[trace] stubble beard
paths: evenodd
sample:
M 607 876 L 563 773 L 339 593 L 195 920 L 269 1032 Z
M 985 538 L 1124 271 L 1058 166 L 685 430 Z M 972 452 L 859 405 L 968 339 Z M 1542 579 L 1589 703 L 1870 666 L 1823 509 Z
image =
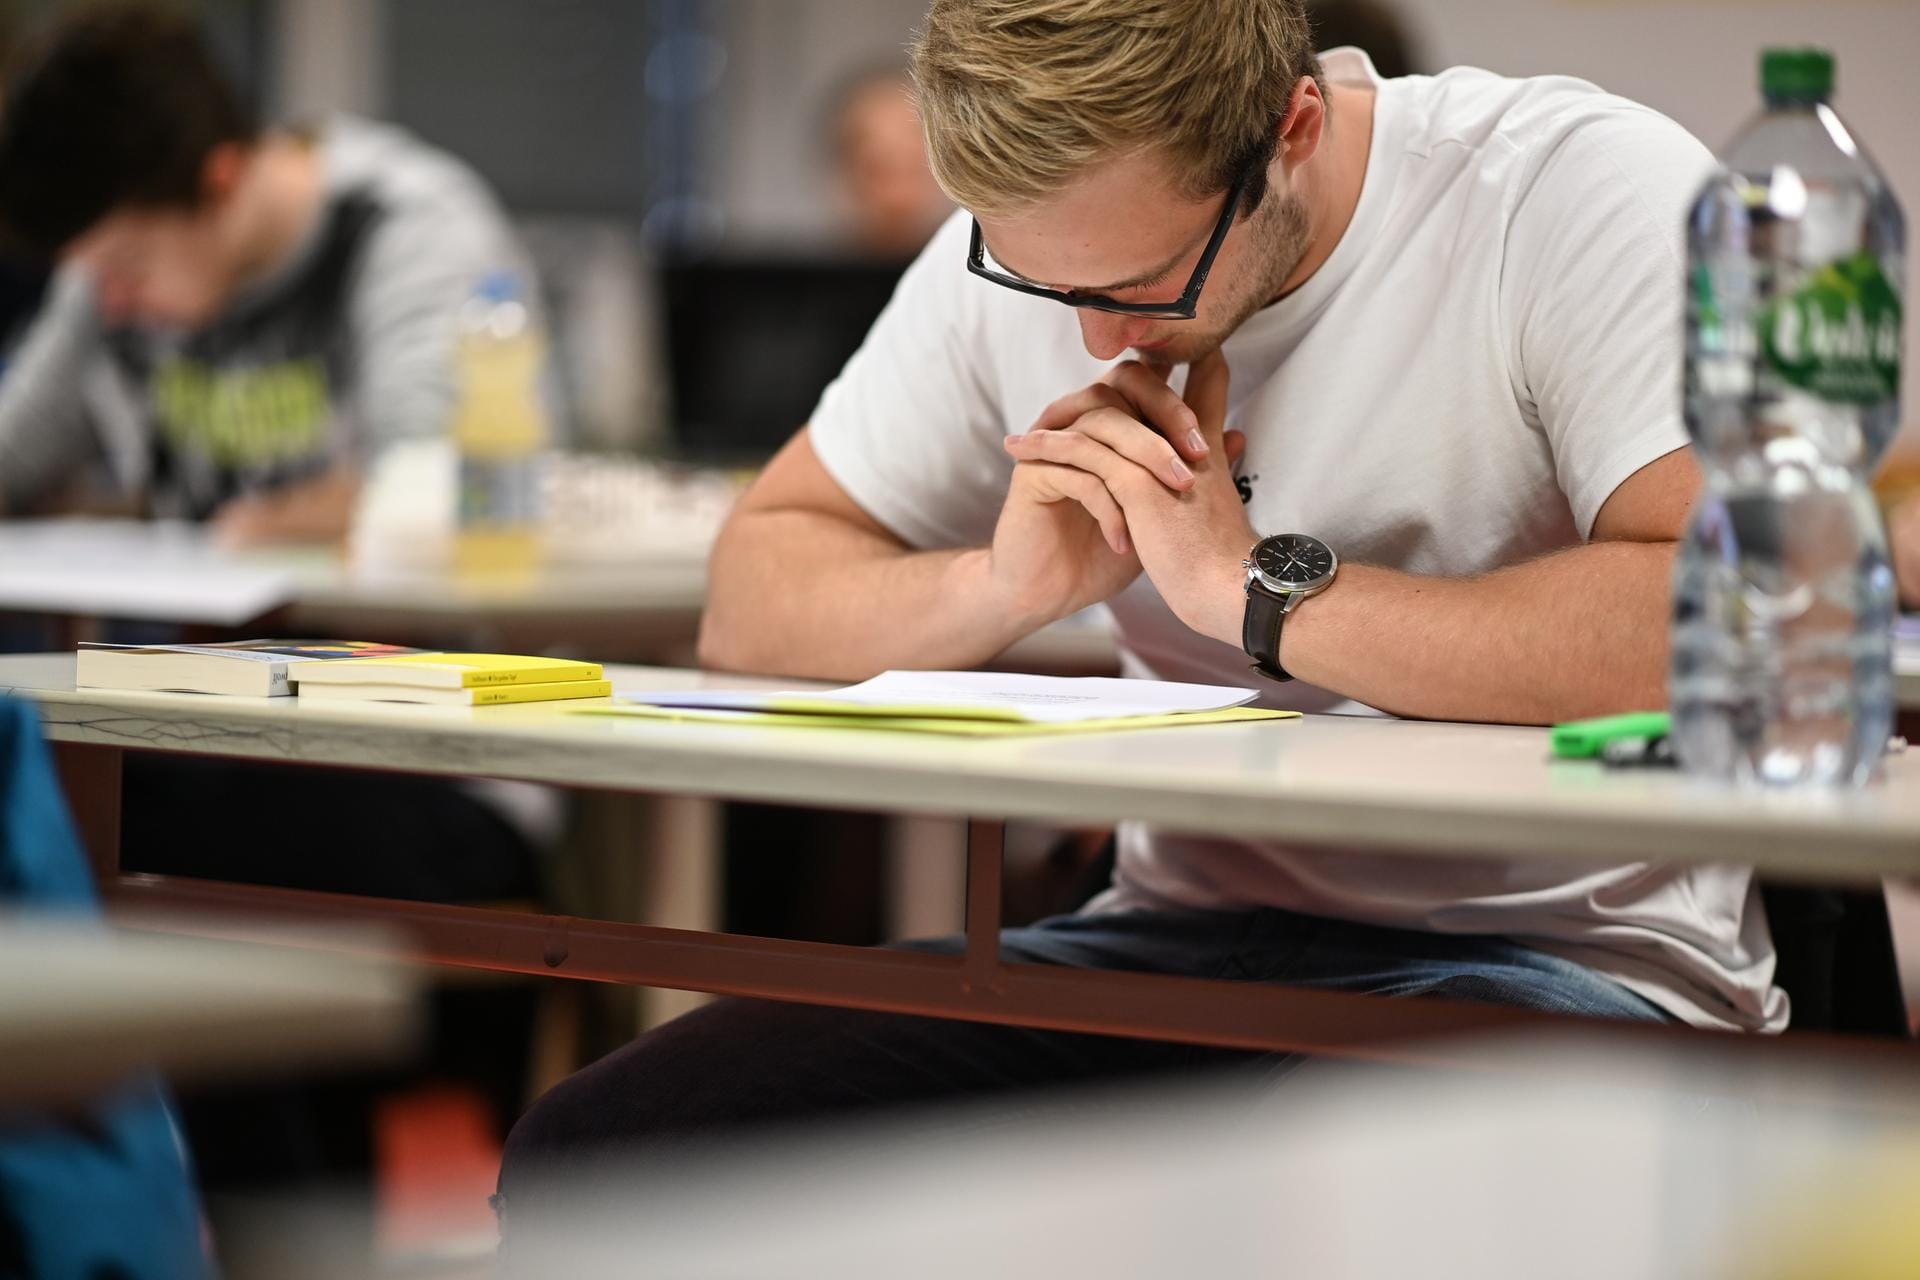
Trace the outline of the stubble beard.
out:
M 1170 366 L 1195 363 L 1218 350 L 1252 315 L 1278 299 L 1286 282 L 1307 253 L 1311 243 L 1311 223 L 1304 198 L 1295 192 L 1281 199 L 1270 197 L 1255 214 L 1249 228 L 1253 233 L 1252 255 L 1257 267 L 1239 279 L 1223 314 L 1228 318 L 1201 332 L 1185 327 L 1170 345 L 1152 353 L 1154 360 Z

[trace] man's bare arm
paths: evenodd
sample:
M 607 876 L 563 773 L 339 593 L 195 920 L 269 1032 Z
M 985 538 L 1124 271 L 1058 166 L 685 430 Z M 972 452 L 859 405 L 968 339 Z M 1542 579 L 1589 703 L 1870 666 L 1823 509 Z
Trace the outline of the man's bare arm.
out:
M 1546 724 L 1565 719 L 1666 705 L 1672 561 L 1700 480 L 1691 449 L 1682 449 L 1646 465 L 1615 490 L 1595 522 L 1593 542 L 1474 579 L 1429 578 L 1364 566 L 1343 567 L 1332 589 L 1300 606 L 1283 627 L 1283 664 L 1297 677 L 1393 713 L 1426 718 Z
M 699 658 L 704 667 L 804 677 L 859 680 L 889 668 L 961 669 L 986 661 L 1045 620 L 1025 619 L 999 605 L 989 583 L 990 553 L 986 548 L 927 552 L 911 550 L 858 506 L 824 468 L 803 430 L 772 461 L 727 521 L 711 557 L 708 601 L 699 639 Z

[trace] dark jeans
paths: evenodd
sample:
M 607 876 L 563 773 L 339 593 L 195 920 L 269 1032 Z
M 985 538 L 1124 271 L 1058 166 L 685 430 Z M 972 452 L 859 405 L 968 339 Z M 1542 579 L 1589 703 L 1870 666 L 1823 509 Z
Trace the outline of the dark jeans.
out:
M 1286 1055 L 734 998 L 713 1003 L 645 1035 L 555 1087 L 520 1119 L 508 1140 L 500 1184 L 504 1227 L 540 1221 L 544 1205 L 563 1209 L 567 1174 L 608 1157 L 686 1155 L 754 1128 L 943 1099 L 1011 1093 L 1209 1068 L 1248 1067 L 1279 1077 L 1298 1059 Z M 1658 1008 L 1591 969 L 1499 937 L 1446 935 L 1371 927 L 1273 909 L 1246 913 L 1168 913 L 1058 917 L 1002 933 L 1002 951 L 1009 960 L 1286 984 L 1323 990 L 1473 1000 L 1541 1011 L 1629 1019 L 1663 1020 Z M 941 939 L 916 946 L 958 953 L 961 939 Z

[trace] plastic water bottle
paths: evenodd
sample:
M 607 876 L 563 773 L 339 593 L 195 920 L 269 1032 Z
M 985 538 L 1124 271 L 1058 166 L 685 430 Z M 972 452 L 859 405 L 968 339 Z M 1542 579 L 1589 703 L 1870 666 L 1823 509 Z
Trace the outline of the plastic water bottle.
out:
M 1891 665 L 1894 588 L 1884 529 L 1866 480 L 1897 426 L 1905 243 L 1904 216 L 1885 179 L 1831 107 L 1834 61 L 1823 49 L 1767 50 L 1761 61 L 1766 109 L 1735 138 L 1690 213 L 1685 408 L 1707 484 L 1677 565 L 1670 693 L 1677 754 L 1688 771 L 1760 785 L 1859 785 L 1873 774 L 1885 750 L 1895 711 Z
M 543 477 L 551 436 L 545 393 L 546 347 L 517 277 L 504 271 L 488 275 L 460 313 L 457 358 L 461 389 L 452 430 L 458 461 L 455 561 L 460 574 L 497 577 L 529 574 L 538 565 L 541 539 Z

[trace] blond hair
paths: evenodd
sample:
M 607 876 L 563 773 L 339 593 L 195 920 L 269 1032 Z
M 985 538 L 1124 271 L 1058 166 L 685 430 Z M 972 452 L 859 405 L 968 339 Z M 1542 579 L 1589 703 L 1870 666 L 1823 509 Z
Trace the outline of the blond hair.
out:
M 1227 189 L 1247 165 L 1272 154 L 1277 128 L 1301 76 L 1320 76 L 1309 24 L 1299 0 L 935 0 L 913 46 L 912 68 L 932 169 L 954 201 L 979 214 L 1008 215 L 1045 199 L 1101 161 L 1147 148 L 1158 148 L 1172 160 L 1181 192 L 1194 200 Z M 1246 208 L 1256 207 L 1266 187 L 1260 172 L 1247 193 Z

